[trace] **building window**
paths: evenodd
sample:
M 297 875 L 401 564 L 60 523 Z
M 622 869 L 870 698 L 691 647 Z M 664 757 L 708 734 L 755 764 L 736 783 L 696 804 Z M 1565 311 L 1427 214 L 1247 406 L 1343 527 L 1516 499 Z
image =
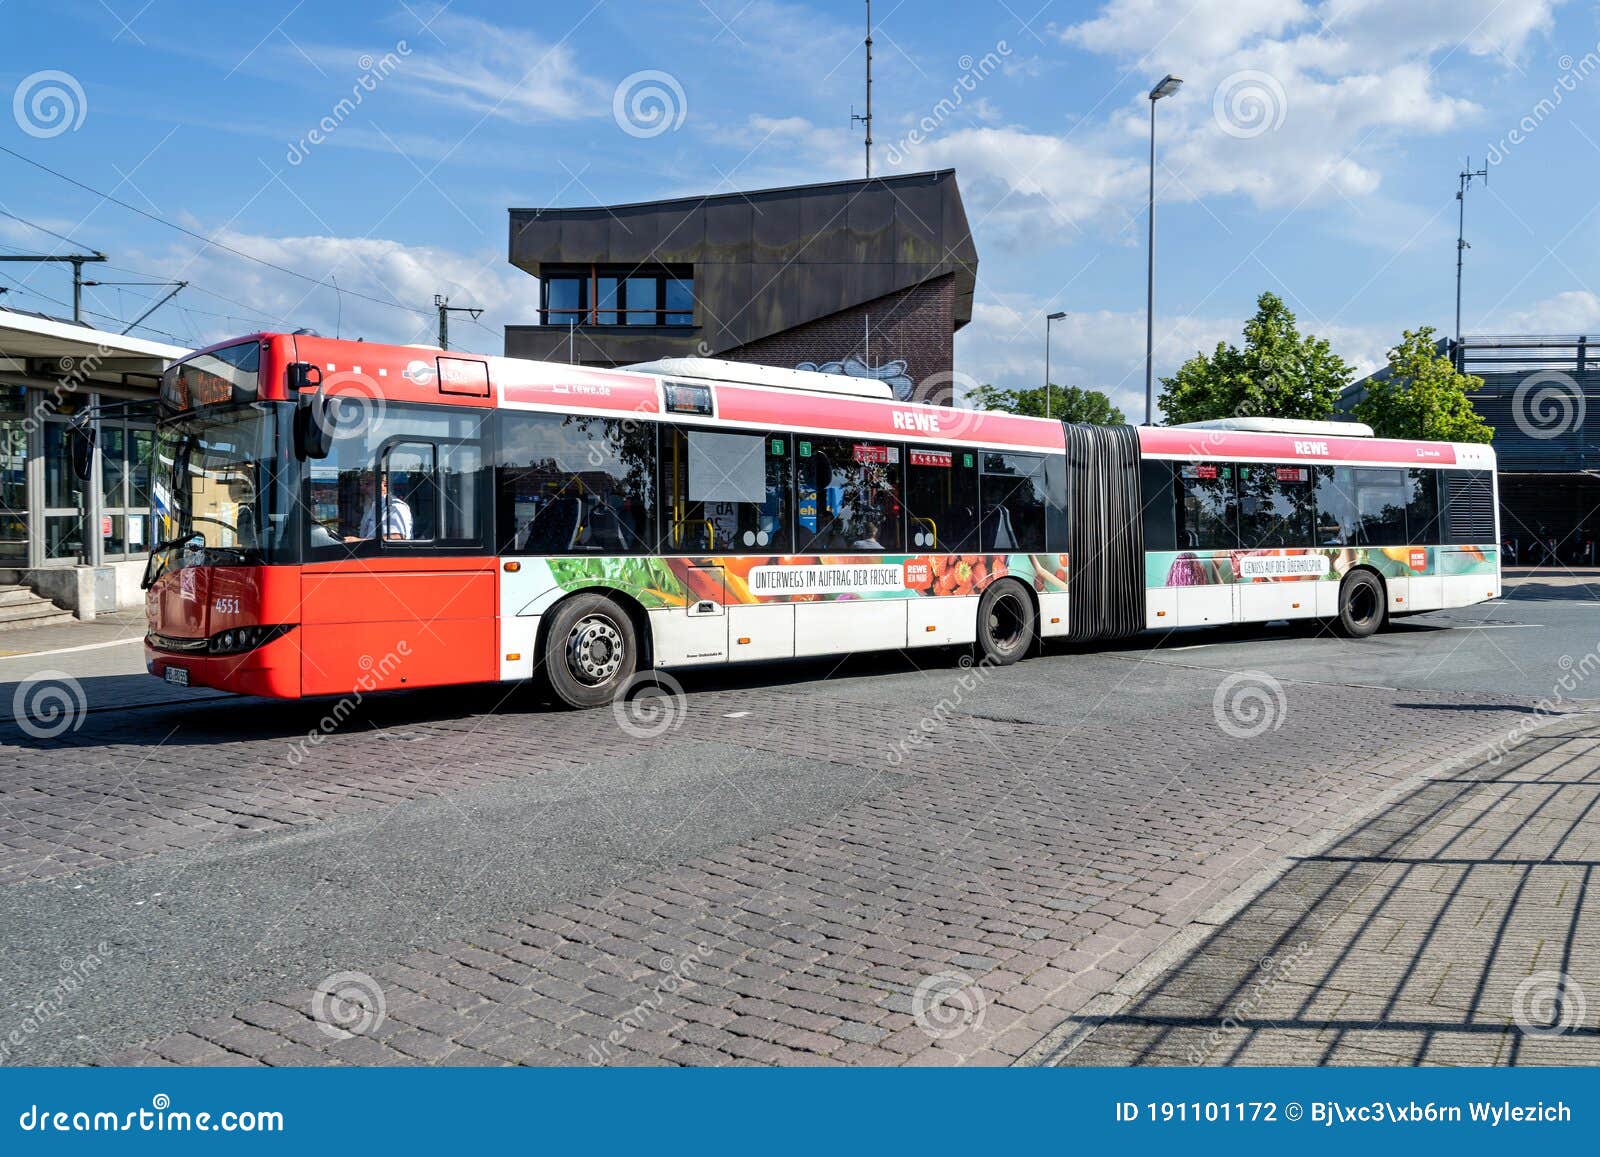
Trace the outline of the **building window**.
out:
M 541 279 L 541 324 L 551 326 L 640 326 L 663 327 L 694 325 L 694 293 L 692 268 L 683 266 L 590 265 L 545 267 Z

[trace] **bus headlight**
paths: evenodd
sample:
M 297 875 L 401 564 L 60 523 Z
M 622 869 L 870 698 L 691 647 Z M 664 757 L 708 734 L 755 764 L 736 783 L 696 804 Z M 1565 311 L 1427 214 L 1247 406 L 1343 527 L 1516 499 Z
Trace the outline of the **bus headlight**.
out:
M 232 628 L 210 638 L 207 647 L 208 653 L 214 655 L 238 654 L 253 650 L 280 637 L 293 629 L 291 625 L 257 625 Z

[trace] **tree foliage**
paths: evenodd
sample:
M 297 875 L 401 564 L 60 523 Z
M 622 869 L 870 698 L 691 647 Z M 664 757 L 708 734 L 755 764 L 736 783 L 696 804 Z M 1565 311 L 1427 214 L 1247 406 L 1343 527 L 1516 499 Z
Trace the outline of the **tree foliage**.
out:
M 1200 351 L 1181 366 L 1176 375 L 1163 379 L 1159 402 L 1169 424 L 1242 416 L 1321 420 L 1331 416 L 1340 393 L 1353 378 L 1353 371 L 1331 348 L 1327 340 L 1298 332 L 1295 316 L 1277 296 L 1266 291 L 1258 298 L 1256 314 L 1243 326 L 1244 348 L 1220 341 L 1210 357 Z
M 1438 350 L 1432 326 L 1405 331 L 1401 342 L 1388 351 L 1388 375 L 1369 380 L 1365 396 L 1353 409 L 1355 418 L 1370 425 L 1380 437 L 1467 442 L 1489 442 L 1495 431 L 1477 414 L 1469 394 L 1483 385 L 1481 378 L 1459 372 L 1450 358 Z
M 1050 383 L 1049 388 L 1049 416 L 1057 420 L 1119 426 L 1127 421 L 1123 412 L 1112 404 L 1103 391 Z M 984 385 L 972 390 L 969 400 L 975 408 L 1036 417 L 1046 417 L 1046 387 L 1026 389 L 1000 389 L 991 385 Z

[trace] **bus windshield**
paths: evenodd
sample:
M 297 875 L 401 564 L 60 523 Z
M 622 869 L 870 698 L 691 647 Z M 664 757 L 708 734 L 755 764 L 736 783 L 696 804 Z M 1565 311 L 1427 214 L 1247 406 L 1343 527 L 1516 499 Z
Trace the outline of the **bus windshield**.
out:
M 146 585 L 170 569 L 200 565 L 257 565 L 294 560 L 282 557 L 291 505 L 274 499 L 287 483 L 282 466 L 288 411 L 285 404 L 253 403 L 243 405 L 216 407 L 167 419 L 158 428 L 152 475 L 152 511 L 156 533 Z

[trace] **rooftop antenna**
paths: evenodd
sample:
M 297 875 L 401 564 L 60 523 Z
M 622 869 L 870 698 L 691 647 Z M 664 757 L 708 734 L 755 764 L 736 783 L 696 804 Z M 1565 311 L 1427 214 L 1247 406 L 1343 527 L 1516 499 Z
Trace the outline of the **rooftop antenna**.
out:
M 1456 290 L 1455 347 L 1459 367 L 1462 330 L 1462 280 L 1464 253 L 1470 246 L 1464 237 L 1464 216 L 1465 196 L 1474 177 L 1481 177 L 1487 187 L 1488 171 L 1487 166 L 1477 171 L 1471 170 L 1469 156 L 1465 168 L 1459 175 L 1459 185 L 1456 197 L 1458 201 L 1458 226 Z
M 342 324 L 342 294 L 337 284 L 336 276 L 330 273 L 330 281 L 336 295 L 336 341 L 340 336 Z
M 867 26 L 867 34 L 865 39 L 866 61 L 866 110 L 864 115 L 854 114 L 852 105 L 851 123 L 861 122 L 865 129 L 865 175 L 868 180 L 872 175 L 872 148 L 873 144 L 872 129 L 872 48 L 873 44 L 872 29 L 871 0 L 866 0 Z

